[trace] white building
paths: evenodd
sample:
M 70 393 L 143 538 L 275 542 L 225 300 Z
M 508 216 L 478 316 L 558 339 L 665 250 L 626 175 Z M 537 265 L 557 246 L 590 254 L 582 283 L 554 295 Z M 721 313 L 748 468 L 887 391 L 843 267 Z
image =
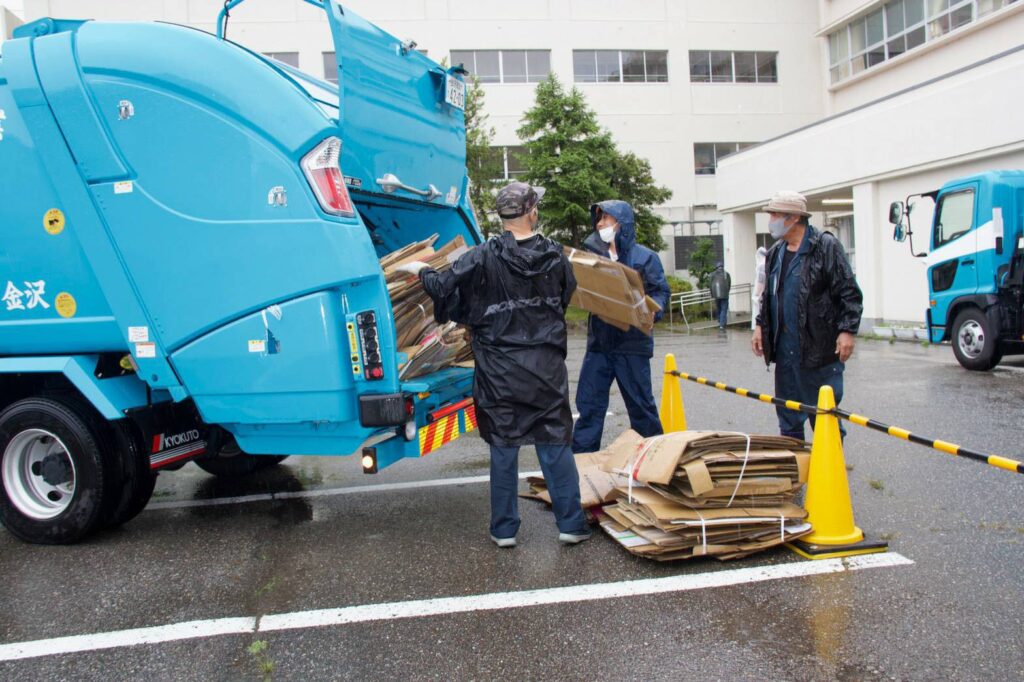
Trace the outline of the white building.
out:
M 890 202 L 939 187 L 946 181 L 980 171 L 1024 168 L 1024 18 L 1024 2 L 1009 0 L 821 0 L 818 35 L 823 78 L 825 118 L 726 159 L 717 174 L 718 207 L 727 214 L 725 225 L 727 260 L 737 271 L 754 256 L 756 212 L 778 188 L 797 189 L 811 198 L 814 209 L 830 211 L 827 222 L 849 227 L 840 234 L 850 248 L 865 300 L 865 318 L 922 323 L 929 300 L 924 262 L 911 256 L 907 243 L 893 243 L 887 214 Z M 933 206 L 928 199 L 918 201 L 911 220 L 918 236 L 917 250 L 926 247 Z
M 815 223 L 836 232 L 848 248 L 866 296 L 866 317 L 921 321 L 928 294 L 922 265 L 910 256 L 906 244 L 892 244 L 885 216 L 888 203 L 978 169 L 1024 167 L 1024 125 L 1021 121 L 1024 3 L 1008 0 L 466 0 L 349 0 L 343 4 L 440 61 L 461 62 L 485 81 L 486 107 L 499 147 L 508 148 L 506 175 L 515 176 L 520 115 L 532 105 L 534 84 L 553 71 L 563 83 L 579 87 L 620 146 L 650 160 L 656 181 L 674 191 L 672 199 L 661 207 L 669 249 L 661 255 L 669 272 L 675 270 L 676 235 L 722 234 L 726 266 L 737 284 L 751 281 L 755 246 L 767 242 L 766 220 L 755 213 L 778 188 L 797 189 L 811 197 Z M 232 11 L 228 31 L 230 39 L 296 65 L 317 77 L 333 75 L 333 47 L 322 11 L 297 0 L 250 0 Z M 216 0 L 20 0 L 7 5 L 27 21 L 43 16 L 128 20 L 165 20 L 212 31 L 223 3 Z M 914 223 L 922 226 L 927 219 L 922 201 Z

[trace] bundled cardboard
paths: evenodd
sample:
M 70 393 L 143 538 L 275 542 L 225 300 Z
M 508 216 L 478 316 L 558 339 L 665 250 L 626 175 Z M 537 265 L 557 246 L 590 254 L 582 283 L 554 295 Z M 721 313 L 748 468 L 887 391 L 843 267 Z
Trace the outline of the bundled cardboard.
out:
M 577 285 L 571 304 L 597 315 L 604 321 L 624 331 L 634 327 L 649 335 L 653 332 L 654 314 L 661 310 L 660 306 L 646 294 L 639 274 L 634 270 L 615 261 L 585 251 L 564 247 L 564 252 L 572 266 Z
M 806 480 L 810 459 L 805 442 L 782 437 L 711 432 L 685 431 L 645 439 L 630 429 L 601 452 L 576 455 L 584 506 L 604 504 L 600 524 L 606 533 L 633 554 L 660 561 L 710 556 L 723 560 L 737 558 L 791 541 L 810 532 L 806 511 L 791 501 Z M 532 496 L 551 503 L 542 479 L 529 479 Z
M 416 261 L 424 262 L 433 269 L 440 271 L 448 269 L 467 249 L 464 239 L 460 236 L 435 251 L 434 245 L 439 238 L 436 234 L 425 240 L 408 245 L 380 259 L 393 309 L 398 346 L 409 358 L 400 369 L 400 378 L 407 379 L 418 377 L 455 365 L 466 365 L 473 358 L 466 330 L 451 323 L 440 325 L 435 322 L 433 302 L 423 289 L 418 279 L 398 270 L 399 266 Z

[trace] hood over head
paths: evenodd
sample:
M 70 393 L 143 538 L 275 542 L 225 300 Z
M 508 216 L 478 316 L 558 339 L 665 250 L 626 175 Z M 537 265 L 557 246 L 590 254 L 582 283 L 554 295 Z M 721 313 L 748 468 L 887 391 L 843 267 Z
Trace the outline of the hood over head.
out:
M 629 203 L 619 200 L 607 200 L 593 204 L 590 208 L 591 224 L 595 231 L 585 240 L 585 244 L 591 247 L 597 245 L 601 247 L 600 251 L 606 254 L 608 250 L 607 246 L 596 233 L 596 225 L 602 213 L 606 213 L 616 220 L 620 228 L 615 237 L 616 250 L 620 253 L 620 258 L 634 246 L 636 242 L 634 211 Z M 596 244 L 591 240 L 596 240 Z

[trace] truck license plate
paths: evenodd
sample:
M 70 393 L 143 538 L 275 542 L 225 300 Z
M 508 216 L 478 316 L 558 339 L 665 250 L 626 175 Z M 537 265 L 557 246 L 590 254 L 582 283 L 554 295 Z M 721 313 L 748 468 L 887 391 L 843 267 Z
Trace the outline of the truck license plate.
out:
M 461 110 L 465 109 L 465 83 L 449 73 L 446 77 L 445 96 L 446 103 Z

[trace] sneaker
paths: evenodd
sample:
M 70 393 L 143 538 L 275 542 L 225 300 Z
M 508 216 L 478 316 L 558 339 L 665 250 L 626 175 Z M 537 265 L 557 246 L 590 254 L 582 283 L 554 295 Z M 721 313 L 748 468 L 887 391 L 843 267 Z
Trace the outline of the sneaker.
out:
M 498 547 L 503 548 L 513 548 L 517 545 L 515 537 L 501 538 L 491 535 L 490 538 Z
M 568 545 L 574 545 L 585 541 L 591 538 L 593 532 L 585 531 L 582 533 L 560 533 L 557 539 L 561 542 Z

